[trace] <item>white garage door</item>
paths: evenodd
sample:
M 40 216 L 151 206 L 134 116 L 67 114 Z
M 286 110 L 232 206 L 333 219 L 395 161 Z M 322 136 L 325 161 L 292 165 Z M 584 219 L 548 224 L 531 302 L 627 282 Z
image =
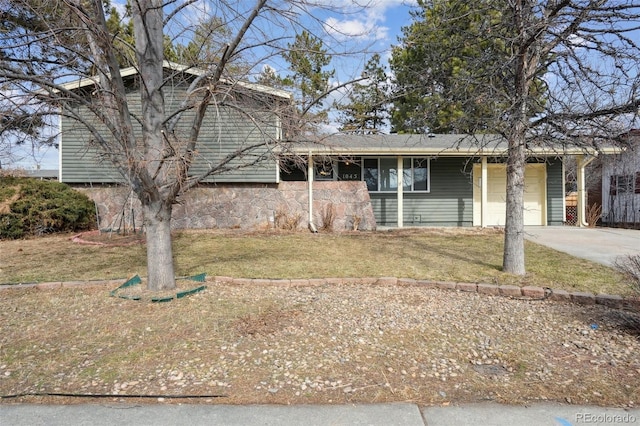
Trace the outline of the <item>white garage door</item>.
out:
M 524 219 L 524 225 L 542 225 L 546 224 L 545 205 L 546 189 L 545 164 L 528 164 L 525 171 Z M 485 211 L 487 217 L 485 222 L 486 226 L 504 226 L 506 213 L 506 164 L 488 164 L 487 169 L 487 203 Z M 474 225 L 481 226 L 481 165 L 477 164 L 474 168 Z

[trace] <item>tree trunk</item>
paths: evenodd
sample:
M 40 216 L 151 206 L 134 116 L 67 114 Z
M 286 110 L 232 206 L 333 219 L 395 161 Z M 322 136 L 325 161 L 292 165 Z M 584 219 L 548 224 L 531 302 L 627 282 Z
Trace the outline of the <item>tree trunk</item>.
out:
M 510 125 L 507 133 L 508 145 L 505 232 L 503 262 L 503 271 L 511 274 L 522 275 L 526 273 L 525 264 L 524 241 L 524 202 L 525 174 L 527 155 L 526 141 L 530 115 L 528 105 L 530 98 L 530 88 L 540 64 L 540 51 L 536 46 L 537 39 L 531 39 L 532 22 L 531 17 L 535 16 L 534 9 L 534 2 L 530 0 L 516 0 L 513 5 L 514 9 L 514 26 L 518 32 L 518 40 L 514 43 L 517 48 L 514 65 L 514 91 L 513 95 L 514 107 L 509 119 Z
M 161 203 L 155 203 L 147 206 L 143 206 L 144 222 L 146 232 L 147 250 L 147 265 L 148 277 L 147 288 L 153 291 L 170 290 L 176 287 L 173 261 L 171 231 L 170 225 L 171 221 L 172 206 Z
M 509 140 L 509 151 L 507 162 L 506 205 L 506 216 L 503 261 L 503 271 L 512 274 L 525 275 L 524 230 L 524 189 L 525 183 L 524 179 L 526 164 L 526 155 L 525 136 L 514 128 L 514 134 Z

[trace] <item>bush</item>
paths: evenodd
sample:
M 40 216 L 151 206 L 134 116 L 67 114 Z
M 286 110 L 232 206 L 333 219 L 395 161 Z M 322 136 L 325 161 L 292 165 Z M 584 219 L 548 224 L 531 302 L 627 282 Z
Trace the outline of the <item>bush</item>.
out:
M 329 203 L 325 205 L 321 211 L 321 219 L 320 230 L 326 232 L 333 232 L 334 223 L 336 216 L 336 211 L 335 207 L 333 203 Z
M 0 177 L 0 239 L 12 239 L 61 232 L 68 232 L 88 230 L 95 228 L 95 209 L 93 201 L 86 196 L 59 182 L 17 177 Z
M 617 259 L 614 266 L 627 278 L 631 287 L 636 293 L 640 294 L 640 255 L 627 255 Z
M 274 222 L 276 229 L 291 230 L 296 230 L 298 227 L 302 219 L 301 213 L 297 213 L 292 215 L 288 215 L 286 206 L 281 206 L 275 213 Z

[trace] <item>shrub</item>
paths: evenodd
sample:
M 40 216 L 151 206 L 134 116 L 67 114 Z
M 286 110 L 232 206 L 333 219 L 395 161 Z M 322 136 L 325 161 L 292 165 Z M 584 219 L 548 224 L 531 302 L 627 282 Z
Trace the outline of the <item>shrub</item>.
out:
M 621 257 L 617 258 L 615 262 L 615 268 L 621 272 L 628 280 L 631 287 L 636 293 L 640 294 L 640 255 L 628 255 Z
M 275 225 L 276 229 L 291 230 L 296 230 L 298 227 L 302 219 L 301 213 L 291 214 L 293 215 L 288 214 L 286 206 L 280 206 L 276 212 L 274 217 Z
M 595 227 L 602 214 L 602 205 L 592 204 L 587 208 L 586 215 L 586 221 L 589 227 Z
M 53 181 L 48 181 L 29 178 L 7 177 L 0 177 L 0 239 L 13 239 L 59 232 L 69 232 L 93 229 L 95 225 L 95 208 L 92 200 L 65 184 Z
M 329 203 L 325 205 L 321 211 L 321 215 L 320 220 L 321 218 L 320 230 L 327 232 L 333 232 L 334 223 L 336 216 L 336 211 L 335 207 L 333 203 Z
M 353 216 L 352 229 L 354 231 L 358 231 L 360 223 L 361 223 L 363 217 L 356 215 Z

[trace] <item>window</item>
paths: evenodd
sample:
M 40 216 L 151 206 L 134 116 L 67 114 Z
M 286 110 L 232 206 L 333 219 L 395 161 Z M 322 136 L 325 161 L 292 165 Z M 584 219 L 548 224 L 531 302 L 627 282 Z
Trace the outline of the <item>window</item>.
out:
M 428 173 L 429 169 L 428 166 L 429 160 L 426 158 L 413 158 L 412 168 L 413 174 L 413 186 L 412 191 L 429 191 L 429 178 Z
M 384 158 L 368 158 L 363 160 L 363 179 L 366 183 L 369 191 L 393 192 L 397 191 L 398 183 L 398 171 L 396 158 L 382 157 Z M 403 191 L 429 191 L 429 160 L 426 158 L 404 158 L 402 167 L 403 169 Z
M 379 191 L 396 191 L 397 189 L 398 178 L 397 173 L 397 160 L 394 158 L 379 158 Z
M 362 169 L 360 161 L 347 160 L 343 160 L 338 162 L 338 180 L 347 181 L 362 181 Z
M 295 159 L 291 158 L 284 157 L 279 160 L 280 166 L 280 179 L 283 181 L 307 181 L 307 171 L 306 158 Z
M 331 158 L 323 158 L 321 159 L 316 159 L 314 162 L 314 180 L 322 181 L 323 180 L 335 180 L 335 173 L 334 164 Z
M 363 172 L 363 178 L 367 185 L 368 191 L 378 191 L 378 159 L 365 159 L 363 163 L 364 163 Z
M 631 194 L 635 193 L 638 194 L 640 193 L 640 172 L 636 172 L 635 175 L 630 174 L 628 175 L 616 175 L 610 176 L 610 189 L 609 191 L 610 195 L 614 195 Z

